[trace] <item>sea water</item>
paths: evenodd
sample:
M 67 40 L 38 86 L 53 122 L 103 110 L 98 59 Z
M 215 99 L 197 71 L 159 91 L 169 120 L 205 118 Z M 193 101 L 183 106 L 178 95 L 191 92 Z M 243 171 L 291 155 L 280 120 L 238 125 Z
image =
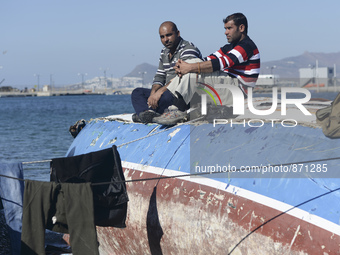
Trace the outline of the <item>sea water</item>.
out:
M 124 113 L 132 113 L 133 109 L 129 95 L 83 95 L 79 96 L 62 96 L 40 97 L 14 97 L 0 98 L 0 162 L 27 162 L 45 160 L 61 157 L 64 157 L 69 147 L 74 139 L 69 132 L 69 127 L 74 124 L 79 120 L 84 119 L 87 121 L 93 118 L 109 116 L 110 115 Z M 49 163 L 41 163 L 37 164 L 24 164 L 24 177 L 36 180 L 49 180 Z

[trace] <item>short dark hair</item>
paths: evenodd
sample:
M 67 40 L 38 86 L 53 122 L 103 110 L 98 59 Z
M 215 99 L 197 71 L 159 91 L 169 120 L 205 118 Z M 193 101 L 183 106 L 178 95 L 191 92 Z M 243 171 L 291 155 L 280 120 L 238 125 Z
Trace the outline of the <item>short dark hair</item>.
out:
M 244 14 L 240 13 L 235 13 L 228 16 L 224 19 L 223 20 L 224 23 L 226 23 L 232 20 L 233 20 L 235 25 L 238 27 L 242 24 L 245 26 L 245 31 L 244 31 L 247 36 L 248 30 L 248 24 L 247 19 Z

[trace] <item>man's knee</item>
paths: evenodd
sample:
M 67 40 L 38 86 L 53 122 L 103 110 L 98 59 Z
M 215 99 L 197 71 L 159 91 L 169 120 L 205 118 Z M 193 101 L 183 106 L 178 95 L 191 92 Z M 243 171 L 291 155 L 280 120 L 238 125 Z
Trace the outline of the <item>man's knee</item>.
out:
M 173 98 L 174 96 L 168 89 L 166 90 L 165 90 L 161 97 L 162 100 L 166 100 L 169 101 L 170 99 L 170 102 Z
M 203 60 L 199 58 L 191 58 L 193 59 L 189 59 L 185 60 L 185 62 L 190 63 L 204 62 L 203 61 Z
M 150 91 L 152 90 L 148 89 L 139 87 L 137 88 L 136 88 L 132 91 L 131 96 L 132 99 L 141 97 L 142 96 L 146 94 L 150 94 Z
M 131 95 L 141 94 L 141 93 L 144 88 L 143 88 L 137 87 L 139 88 L 135 88 L 132 92 Z

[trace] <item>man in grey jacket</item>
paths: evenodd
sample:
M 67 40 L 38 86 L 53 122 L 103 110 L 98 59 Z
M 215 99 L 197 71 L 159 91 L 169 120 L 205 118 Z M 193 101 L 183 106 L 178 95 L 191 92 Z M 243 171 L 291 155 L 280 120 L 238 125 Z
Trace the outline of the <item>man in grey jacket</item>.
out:
M 176 105 L 179 109 L 186 110 L 188 107 L 184 100 L 179 97 L 174 96 L 171 92 L 167 90 L 167 87 L 170 82 L 176 75 L 174 67 L 178 60 L 186 60 L 194 58 L 202 58 L 200 51 L 191 43 L 184 40 L 180 35 L 180 31 L 178 31 L 176 24 L 170 21 L 165 21 L 160 25 L 159 32 L 160 38 L 162 43 L 165 47 L 161 51 L 158 69 L 154 77 L 152 89 L 142 88 L 136 88 L 132 93 L 131 97 L 133 106 L 136 112 L 133 116 L 133 120 L 136 122 L 150 123 L 154 117 L 156 117 L 163 113 L 170 105 Z

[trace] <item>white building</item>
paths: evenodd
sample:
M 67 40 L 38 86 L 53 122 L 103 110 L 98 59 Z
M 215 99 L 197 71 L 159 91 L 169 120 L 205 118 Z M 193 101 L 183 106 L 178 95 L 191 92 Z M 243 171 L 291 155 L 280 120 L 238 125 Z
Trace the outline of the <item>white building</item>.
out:
M 308 68 L 301 68 L 299 69 L 300 79 L 300 86 L 303 87 L 318 87 L 316 86 L 322 87 L 326 87 L 333 86 L 334 74 L 334 68 L 327 67 L 323 67 L 311 66 Z
M 256 83 L 256 86 L 259 86 L 265 88 L 269 88 L 275 86 L 277 86 L 279 82 L 279 76 L 277 75 L 272 74 L 268 74 L 262 75 L 260 74 Z
M 47 92 L 51 91 L 51 86 L 49 85 L 44 85 L 42 90 L 43 92 Z

